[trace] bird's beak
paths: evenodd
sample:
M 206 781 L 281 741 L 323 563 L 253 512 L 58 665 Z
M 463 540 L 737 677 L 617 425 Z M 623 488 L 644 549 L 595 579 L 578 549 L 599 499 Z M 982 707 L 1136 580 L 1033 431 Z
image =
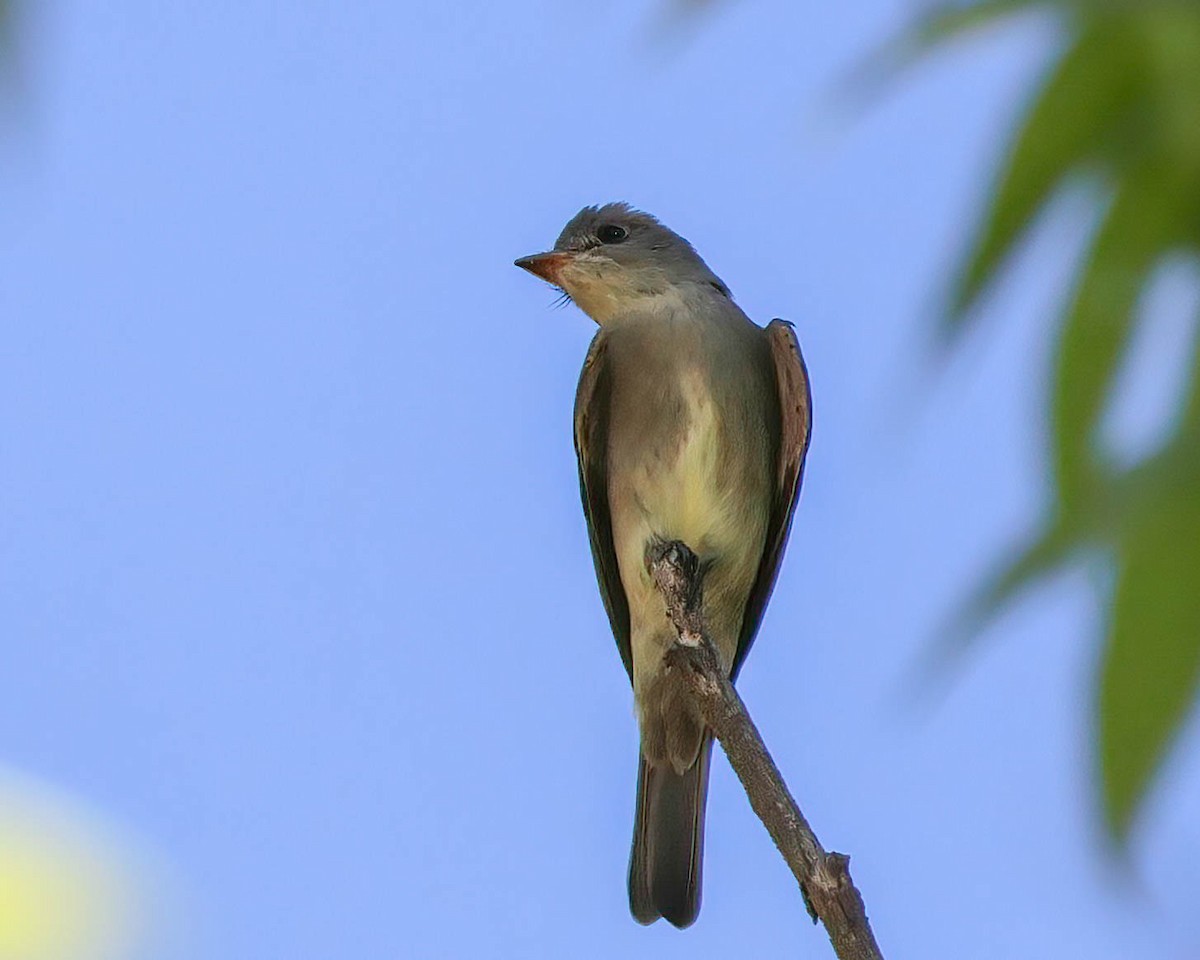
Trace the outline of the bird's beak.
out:
M 515 265 L 556 286 L 561 286 L 560 273 L 563 267 L 571 261 L 572 255 L 566 252 L 547 252 L 517 259 Z

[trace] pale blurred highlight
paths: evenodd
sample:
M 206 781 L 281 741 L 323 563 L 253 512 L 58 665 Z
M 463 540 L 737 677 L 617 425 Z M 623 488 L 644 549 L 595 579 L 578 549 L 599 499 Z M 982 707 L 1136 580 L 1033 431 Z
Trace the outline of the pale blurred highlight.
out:
M 0 769 L 0 960 L 124 960 L 146 954 L 148 932 L 146 871 L 120 833 L 80 805 L 52 788 L 10 770 Z

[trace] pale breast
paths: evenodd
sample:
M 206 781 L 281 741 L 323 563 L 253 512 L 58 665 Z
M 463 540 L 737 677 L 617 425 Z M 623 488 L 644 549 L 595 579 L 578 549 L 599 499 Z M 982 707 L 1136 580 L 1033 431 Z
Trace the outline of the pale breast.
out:
M 730 424 L 726 424 L 705 376 L 697 368 L 678 370 L 679 408 L 674 423 L 675 437 L 653 446 L 635 465 L 627 480 L 643 524 L 656 538 L 682 540 L 701 556 L 734 552 L 744 542 L 748 523 L 746 491 L 741 489 L 744 471 L 729 448 Z
M 661 620 L 661 607 L 644 572 L 645 546 L 655 540 L 681 540 L 703 559 L 719 563 L 722 583 L 749 589 L 762 553 L 767 517 L 767 447 L 762 438 L 763 422 L 751 414 L 755 405 L 733 392 L 720 397 L 702 366 L 677 366 L 666 375 L 671 388 L 637 398 L 641 405 L 628 407 L 624 426 L 613 425 L 609 488 L 615 543 L 624 582 L 633 608 L 641 606 L 635 594 L 648 594 L 643 601 L 656 610 L 655 621 Z
M 657 670 L 662 651 L 673 636 L 662 602 L 645 569 L 645 550 L 655 540 L 681 540 L 710 565 L 705 582 L 705 616 L 724 657 L 733 659 L 742 614 L 763 553 L 769 511 L 773 448 L 768 436 L 774 390 L 773 371 L 756 329 L 739 315 L 729 320 L 654 322 L 610 330 L 609 359 L 613 380 L 608 436 L 608 494 L 614 544 L 630 614 L 635 689 L 646 672 Z

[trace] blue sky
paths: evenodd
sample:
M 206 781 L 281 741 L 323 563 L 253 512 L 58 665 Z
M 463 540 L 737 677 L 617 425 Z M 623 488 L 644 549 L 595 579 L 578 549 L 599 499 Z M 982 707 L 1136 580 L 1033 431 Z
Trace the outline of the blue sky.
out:
M 655 3 L 282 4 L 44 3 L 21 24 L 21 101 L 0 157 L 3 350 L 0 354 L 0 626 L 6 639 L 0 749 L 6 767 L 75 799 L 157 865 L 143 882 L 148 914 L 171 913 L 142 944 L 146 957 L 832 956 L 723 760 L 714 764 L 703 912 L 691 931 L 638 927 L 627 915 L 624 881 L 637 759 L 630 693 L 597 596 L 578 498 L 569 419 L 575 381 L 593 324 L 510 263 L 547 246 L 580 205 L 622 198 L 650 210 L 694 242 L 752 318 L 795 321 L 815 386 L 815 435 L 789 555 L 740 688 L 800 803 L 828 847 L 848 852 L 887 957 L 1195 956 L 1200 930 L 1188 893 L 1200 884 L 1197 751 L 1181 752 L 1139 832 L 1131 876 L 1121 877 L 1101 855 L 1087 739 L 1097 623 L 1085 572 L 1063 579 L 1003 620 L 947 686 L 914 695 L 912 673 L 953 604 L 1034 521 L 1045 494 L 1041 422 L 1048 323 L 1085 227 L 1081 197 L 1059 203 L 962 352 L 940 367 L 929 351 L 938 296 L 1017 109 L 1054 49 L 1054 31 L 1037 21 L 945 52 L 859 112 L 840 111 L 833 93 L 845 75 L 909 16 L 905 3 L 811 4 L 747 0 L 676 26 Z

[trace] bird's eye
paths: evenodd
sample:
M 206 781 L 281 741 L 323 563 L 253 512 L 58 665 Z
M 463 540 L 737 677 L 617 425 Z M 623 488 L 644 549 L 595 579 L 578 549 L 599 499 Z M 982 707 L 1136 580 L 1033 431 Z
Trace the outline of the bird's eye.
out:
M 603 224 L 597 230 L 596 235 L 602 244 L 613 244 L 623 242 L 628 236 L 628 231 L 624 228 L 618 225 L 612 224 Z

